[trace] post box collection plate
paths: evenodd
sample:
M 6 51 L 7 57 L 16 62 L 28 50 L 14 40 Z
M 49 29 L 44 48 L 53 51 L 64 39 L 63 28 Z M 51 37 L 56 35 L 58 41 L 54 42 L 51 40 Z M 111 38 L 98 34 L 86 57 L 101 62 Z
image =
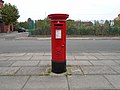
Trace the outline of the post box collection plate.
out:
M 62 34 L 61 36 L 62 33 L 62 30 L 58 29 L 56 31 L 56 39 L 61 39 Z

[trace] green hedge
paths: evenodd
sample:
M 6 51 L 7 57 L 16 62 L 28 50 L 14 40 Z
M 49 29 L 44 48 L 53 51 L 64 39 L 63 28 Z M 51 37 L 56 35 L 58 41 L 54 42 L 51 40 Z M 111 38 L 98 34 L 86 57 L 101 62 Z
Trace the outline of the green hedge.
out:
M 91 29 L 81 29 L 80 31 L 80 35 L 94 35 L 95 34 L 95 30 Z
M 66 31 L 67 35 L 97 35 L 95 36 L 100 35 L 104 35 L 104 32 L 99 33 L 101 34 L 95 34 L 100 32 L 96 30 L 93 28 L 83 28 L 79 29 L 75 28 L 69 28 L 71 29 L 67 29 L 67 33 Z M 30 35 L 50 35 L 51 32 L 50 29 L 39 29 L 35 30 L 30 30 L 29 33 L 30 31 Z M 116 35 L 114 36 L 118 35 L 116 36 L 120 35 L 120 27 L 111 27 L 107 33 L 106 35 Z
M 112 27 L 109 31 L 110 35 L 120 35 L 120 27 Z

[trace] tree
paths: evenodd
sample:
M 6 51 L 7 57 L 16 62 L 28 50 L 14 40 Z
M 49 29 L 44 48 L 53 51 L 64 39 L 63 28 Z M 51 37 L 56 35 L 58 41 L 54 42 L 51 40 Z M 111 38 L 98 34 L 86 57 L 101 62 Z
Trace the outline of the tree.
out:
M 9 26 L 8 29 L 10 29 L 10 26 L 12 24 L 17 21 L 17 20 L 20 16 L 17 8 L 15 5 L 11 5 L 9 2 L 8 4 L 4 4 L 4 5 L 1 9 L 2 20 L 6 23 L 4 24 L 7 24 Z
M 50 19 L 46 18 L 43 20 L 36 20 L 35 23 L 35 30 L 30 32 L 32 33 L 30 34 L 35 35 L 50 35 Z
M 77 28 L 74 20 L 69 19 L 68 21 L 67 19 L 67 35 L 71 35 L 71 34 L 75 35 L 76 33 Z
M 99 21 L 95 21 L 95 34 L 97 35 L 101 35 L 102 34 L 101 27 Z
M 105 35 L 109 34 L 110 25 L 108 20 L 106 20 L 103 26 L 103 32 L 101 32 Z
M 29 29 L 28 28 L 28 22 L 26 21 L 24 22 L 16 22 L 15 27 L 16 29 L 21 28 Z
M 34 28 L 34 21 L 30 18 L 29 17 L 27 21 L 28 23 L 28 28 L 29 30 L 33 30 Z
M 119 27 L 120 27 L 120 20 L 114 20 L 114 26 Z

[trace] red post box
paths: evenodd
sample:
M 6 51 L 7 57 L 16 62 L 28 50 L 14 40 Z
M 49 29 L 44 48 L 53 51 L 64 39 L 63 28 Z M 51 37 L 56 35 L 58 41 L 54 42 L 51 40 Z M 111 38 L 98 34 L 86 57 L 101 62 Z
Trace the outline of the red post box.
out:
M 67 14 L 51 14 L 47 16 L 51 19 L 51 34 L 52 50 L 52 72 L 55 73 L 61 73 L 66 72 L 66 19 L 70 16 Z

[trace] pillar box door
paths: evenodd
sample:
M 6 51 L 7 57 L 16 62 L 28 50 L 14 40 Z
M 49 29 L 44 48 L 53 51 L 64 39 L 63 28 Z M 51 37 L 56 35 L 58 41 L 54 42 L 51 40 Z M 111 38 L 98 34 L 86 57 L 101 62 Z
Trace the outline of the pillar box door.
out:
M 67 14 L 51 14 L 47 16 L 51 19 L 51 34 L 52 50 L 52 72 L 57 73 L 61 73 L 66 72 L 66 19 L 67 19 L 69 15 Z

